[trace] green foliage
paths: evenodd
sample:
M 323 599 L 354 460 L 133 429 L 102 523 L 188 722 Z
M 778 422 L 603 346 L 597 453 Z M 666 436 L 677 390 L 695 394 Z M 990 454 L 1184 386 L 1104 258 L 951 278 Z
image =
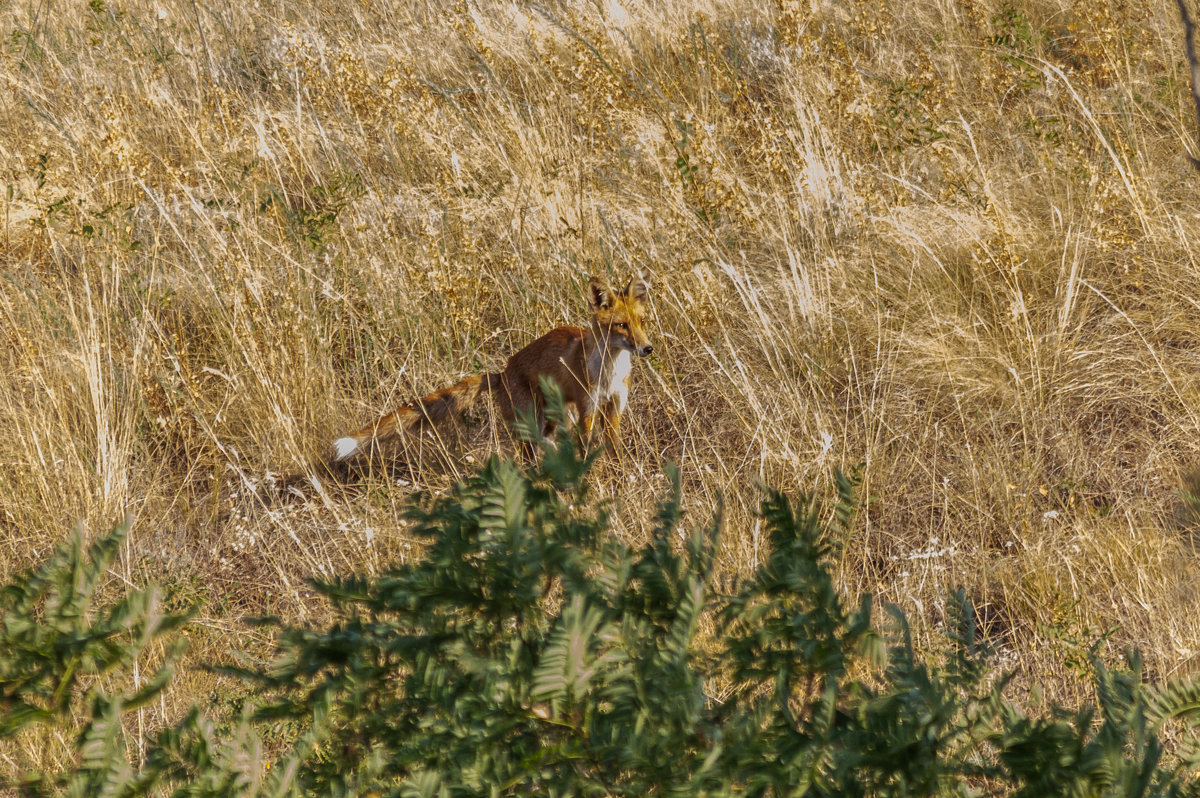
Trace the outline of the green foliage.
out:
M 1035 49 L 1046 36 L 1046 32 L 1035 27 L 1028 15 L 1015 5 L 1005 3 L 992 19 L 993 34 L 988 38 L 988 42 L 993 46 L 1019 52 L 1029 52 Z
M 1008 678 L 989 669 L 990 651 L 976 639 L 972 608 L 963 593 L 954 594 L 943 649 L 922 657 L 914 648 L 904 615 L 893 607 L 885 634 L 875 628 L 869 595 L 847 609 L 828 567 L 850 535 L 858 477 L 837 474 L 833 505 L 769 492 L 761 509 L 770 532 L 770 555 L 734 595 L 718 595 L 709 587 L 720 523 L 689 533 L 682 532 L 678 475 L 672 472 L 674 489 L 660 507 L 651 543 L 634 550 L 607 534 L 610 507 L 588 505 L 586 469 L 564 436 L 535 469 L 494 459 L 447 497 L 425 497 L 407 513 L 417 533 L 429 543 L 425 559 L 372 580 L 349 579 L 319 585 L 342 619 L 326 632 L 287 627 L 280 638 L 281 657 L 270 671 L 246 674 L 275 699 L 259 711 L 262 720 L 288 717 L 308 730 L 273 772 L 285 774 L 274 786 L 308 795 L 349 795 L 373 790 L 386 795 L 715 795 L 910 796 L 1004 794 L 1029 795 L 1189 795 L 1195 766 L 1183 756 L 1166 765 L 1158 732 L 1166 721 L 1193 712 L 1200 699 L 1191 685 L 1147 688 L 1135 658 L 1125 670 L 1111 671 L 1093 656 L 1097 705 L 1032 718 L 1003 696 Z
M 1200 687 L 1188 680 L 1150 687 L 1135 653 L 1117 670 L 1089 652 L 1096 701 L 1031 716 L 1003 695 L 1009 678 L 989 668 L 990 651 L 976 638 L 973 609 L 963 593 L 953 594 L 941 649 L 922 655 L 915 650 L 905 615 L 893 607 L 881 632 L 868 595 L 848 607 L 829 570 L 851 534 L 858 476 L 836 474 L 833 503 L 768 492 L 762 506 L 771 550 L 757 571 L 729 596 L 710 588 L 721 523 L 683 532 L 679 474 L 670 470 L 672 489 L 660 505 L 650 543 L 634 549 L 609 534 L 610 505 L 590 500 L 587 464 L 565 431 L 531 468 L 495 458 L 445 496 L 420 496 L 405 514 L 427 547 L 423 559 L 371 578 L 354 577 L 316 584 L 337 615 L 324 630 L 260 620 L 277 631 L 279 656 L 268 669 L 229 670 L 260 692 L 250 713 L 222 728 L 198 710 L 146 742 L 141 762 L 131 756 L 121 714 L 156 695 L 170 679 L 172 657 L 140 686 L 116 677 L 185 619 L 158 613 L 151 590 L 97 608 L 96 591 L 123 538 L 122 528 L 84 552 L 78 534 L 40 569 L 21 575 L 0 593 L 0 740 L 77 721 L 75 757 L 56 772 L 29 775 L 21 787 L 27 794 L 224 796 L 229 795 L 458 795 L 1194 796 L 1200 752 L 1190 722 L 1200 706 Z M 294 731 L 268 768 L 254 723 Z M 1174 744 L 1169 756 L 1162 741 L 1169 726 Z
M 184 645 L 181 639 L 166 645 L 167 655 L 150 668 L 145 661 L 187 618 L 161 612 L 158 589 L 134 590 L 115 602 L 98 602 L 97 595 L 128 531 L 127 523 L 85 548 L 79 529 L 40 566 L 15 576 L 0 591 L 0 741 L 10 739 L 43 749 L 56 734 L 65 732 L 74 737 L 78 758 L 72 771 L 15 773 L 27 794 L 116 795 L 132 777 L 127 748 L 121 726 L 122 715 L 154 699 L 168 685 Z M 133 677 L 140 662 L 140 679 Z
M 351 203 L 366 193 L 361 178 L 358 174 L 347 173 L 333 177 L 325 182 L 312 185 L 290 192 L 282 188 L 267 189 L 265 200 L 260 201 L 259 213 L 276 212 L 286 221 L 295 241 L 315 251 L 323 251 L 337 228 L 338 217 Z
M 914 146 L 929 144 L 944 138 L 946 134 L 940 129 L 941 121 L 933 116 L 935 109 L 926 96 L 932 87 L 930 84 L 904 80 L 894 81 L 888 80 L 887 85 L 887 98 L 877 118 L 885 130 L 885 140 L 889 149 L 899 152 Z
M 130 712 L 157 698 L 172 680 L 186 640 L 176 634 L 189 621 L 187 612 L 165 613 L 156 587 L 127 592 L 120 598 L 105 598 L 113 587 L 108 575 L 129 531 L 125 523 L 86 547 L 79 529 L 40 566 L 14 576 L 0 590 L 0 755 L 0 795 L 124 796 L 163 795 L 215 798 L 253 793 L 262 756 L 258 740 L 244 719 L 221 729 L 195 708 L 180 722 L 140 741 L 146 756 L 139 762 L 134 741 L 123 725 Z M 66 755 L 51 750 L 55 741 L 66 741 Z M 24 764 L 16 755 L 27 752 Z

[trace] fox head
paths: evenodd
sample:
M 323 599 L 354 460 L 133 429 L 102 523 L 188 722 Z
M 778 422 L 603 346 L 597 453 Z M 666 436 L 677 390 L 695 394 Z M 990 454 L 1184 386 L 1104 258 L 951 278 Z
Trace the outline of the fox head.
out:
M 621 291 L 616 292 L 594 277 L 589 284 L 589 294 L 594 316 L 593 324 L 599 337 L 608 347 L 628 351 L 640 356 L 649 355 L 653 350 L 645 330 L 644 321 L 646 313 L 645 300 L 648 294 L 648 286 L 642 281 L 630 280 Z

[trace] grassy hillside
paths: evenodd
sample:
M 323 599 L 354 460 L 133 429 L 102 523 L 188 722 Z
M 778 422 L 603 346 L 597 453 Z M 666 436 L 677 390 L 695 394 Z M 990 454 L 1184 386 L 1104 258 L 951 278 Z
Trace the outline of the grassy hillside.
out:
M 1170 0 L 913 3 L 680 0 L 588 3 L 187 3 L 185 1 L 1 5 L 0 226 L 0 572 L 34 561 L 78 521 L 91 531 L 133 517 L 113 590 L 153 578 L 201 608 L 195 659 L 260 644 L 238 619 L 267 611 L 302 620 L 320 612 L 303 580 L 376 568 L 415 551 L 395 508 L 414 487 L 442 490 L 495 446 L 489 428 L 425 442 L 394 463 L 339 484 L 317 466 L 333 439 L 401 401 L 478 370 L 500 368 L 508 354 L 554 324 L 583 322 L 588 275 L 651 280 L 654 357 L 638 364 L 625 431 L 632 456 L 601 468 L 596 490 L 613 501 L 618 534 L 645 543 L 667 460 L 681 464 L 686 508 L 705 519 L 723 496 L 727 525 L 716 569 L 728 579 L 748 573 L 760 559 L 759 482 L 793 492 L 826 483 L 833 468 L 863 463 L 865 506 L 839 571 L 842 588 L 902 604 L 926 631 L 942 621 L 947 590 L 962 585 L 978 604 L 983 629 L 1012 663 L 1071 692 L 1077 675 L 1060 655 L 1103 631 L 1142 647 L 1150 674 L 1189 673 L 1200 650 L 1200 601 L 1191 536 L 1199 524 L 1175 493 L 1200 460 L 1200 184 L 1180 25 Z M 167 715 L 214 687 L 211 676 L 192 674 L 147 713 Z M 279 489 L 282 474 L 318 475 L 295 495 Z

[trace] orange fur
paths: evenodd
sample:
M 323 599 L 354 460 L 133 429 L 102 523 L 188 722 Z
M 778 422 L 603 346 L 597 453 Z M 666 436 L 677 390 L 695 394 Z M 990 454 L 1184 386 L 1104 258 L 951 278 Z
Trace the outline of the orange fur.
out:
M 472 376 L 402 407 L 354 433 L 335 442 L 337 460 L 345 460 L 361 452 L 368 444 L 389 440 L 427 424 L 433 424 L 470 407 L 484 391 L 491 393 L 506 421 L 511 424 L 519 413 L 532 412 L 543 436 L 551 435 L 555 426 L 545 417 L 540 378 L 549 377 L 563 393 L 564 409 L 578 421 L 585 435 L 590 435 L 598 413 L 609 445 L 617 446 L 620 418 L 626 404 L 633 355 L 646 356 L 653 350 L 644 329 L 646 284 L 632 281 L 617 293 L 593 278 L 588 287 L 593 315 L 590 329 L 566 326 L 551 330 L 510 357 L 502 373 Z

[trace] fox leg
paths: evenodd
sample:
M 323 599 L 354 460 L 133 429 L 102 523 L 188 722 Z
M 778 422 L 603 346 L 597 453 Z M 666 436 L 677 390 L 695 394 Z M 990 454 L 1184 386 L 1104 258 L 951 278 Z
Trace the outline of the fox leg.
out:
M 614 398 L 606 401 L 600 409 L 601 423 L 604 437 L 613 453 L 619 457 L 624 454 L 624 448 L 619 433 L 622 410 L 621 403 Z
M 590 442 L 594 429 L 596 413 L 589 413 L 582 416 L 579 420 L 580 434 L 584 441 Z
M 545 415 L 537 396 L 527 383 L 519 379 L 503 380 L 501 388 L 496 392 L 502 413 L 514 433 L 516 432 L 515 423 L 523 414 L 532 414 L 536 432 L 545 435 L 546 422 Z M 533 462 L 536 458 L 538 449 L 535 442 L 527 441 L 515 436 L 518 450 L 526 461 Z

